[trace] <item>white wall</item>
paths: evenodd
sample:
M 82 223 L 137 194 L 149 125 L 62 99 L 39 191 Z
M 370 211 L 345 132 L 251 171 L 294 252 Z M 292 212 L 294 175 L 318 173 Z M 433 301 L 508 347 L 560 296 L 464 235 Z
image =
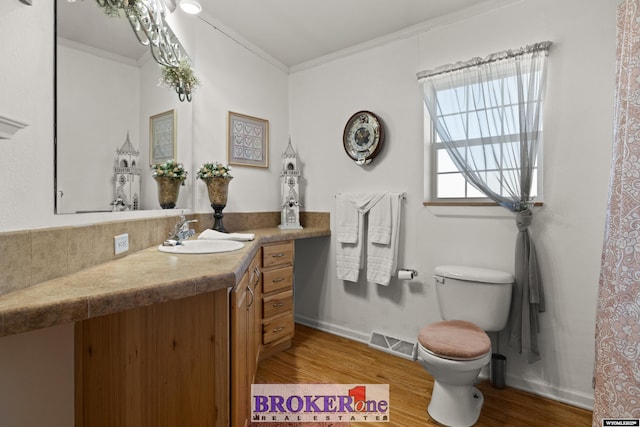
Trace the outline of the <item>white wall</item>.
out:
M 74 425 L 74 361 L 73 357 L 74 335 L 74 324 L 67 324 L 6 337 L 0 338 L 0 425 L 10 427 L 68 427 Z
M 231 175 L 235 178 L 230 182 L 228 203 L 225 212 L 269 211 L 280 210 L 279 201 L 280 192 L 279 175 L 281 168 L 281 153 L 286 149 L 289 125 L 288 116 L 288 74 L 266 62 L 205 22 L 199 21 L 197 26 L 196 59 L 196 69 L 202 84 L 195 93 L 194 112 L 194 172 L 205 162 L 219 161 L 227 164 L 227 129 L 228 111 L 235 112 L 268 120 L 270 127 L 269 169 L 250 167 L 232 166 Z M 197 211 L 212 212 L 205 184 L 196 179 L 195 185 L 195 207 Z M 204 16 L 204 20 L 211 21 L 210 17 Z
M 583 1 L 525 0 L 514 5 L 446 25 L 293 73 L 290 79 L 290 117 L 292 138 L 306 138 L 299 151 L 306 180 L 306 210 L 330 211 L 335 222 L 334 196 L 337 192 L 391 190 L 407 192 L 399 265 L 417 269 L 420 274 L 415 282 L 392 282 L 388 288 L 362 282 L 355 284 L 336 280 L 333 238 L 320 245 L 310 241 L 298 244 L 296 283 L 296 318 L 348 336 L 367 340 L 373 329 L 414 340 L 421 326 L 440 319 L 431 277 L 435 265 L 457 263 L 513 271 L 513 252 L 516 230 L 512 215 L 501 209 L 437 208 L 422 206 L 423 126 L 421 91 L 415 77 L 418 71 L 548 39 L 554 42 L 550 56 L 544 138 L 544 207 L 537 209 L 531 232 L 537 243 L 548 307 L 541 317 L 539 344 L 543 360 L 529 366 L 525 357 L 508 348 L 503 337 L 499 350 L 507 356 L 507 383 L 585 407 L 592 406 L 593 344 L 596 302 L 612 137 L 615 49 L 615 0 L 592 2 L 586 8 Z M 340 135 L 349 116 L 361 108 L 379 113 L 388 131 L 386 146 L 370 167 L 357 167 L 343 152 Z
M 0 113 L 30 124 L 26 128 L 18 131 L 11 140 L 0 140 L 0 152 L 5 160 L 0 171 L 0 194 L 2 198 L 0 205 L 0 230 L 26 228 L 40 226 L 53 215 L 53 89 L 53 2 L 37 2 L 30 8 L 17 1 L 5 1 L 0 3 L 0 56 L 2 63 L 0 83 Z

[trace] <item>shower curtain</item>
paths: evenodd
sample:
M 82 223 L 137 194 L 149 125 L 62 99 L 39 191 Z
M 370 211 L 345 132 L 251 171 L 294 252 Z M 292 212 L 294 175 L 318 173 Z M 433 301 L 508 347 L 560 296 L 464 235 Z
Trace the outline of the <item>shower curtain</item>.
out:
M 618 6 L 616 85 L 614 139 L 605 234 L 603 248 L 596 322 L 596 356 L 594 377 L 595 384 L 594 409 L 592 427 L 600 427 L 605 418 L 640 418 L 640 15 L 639 10 L 640 0 L 627 0 Z

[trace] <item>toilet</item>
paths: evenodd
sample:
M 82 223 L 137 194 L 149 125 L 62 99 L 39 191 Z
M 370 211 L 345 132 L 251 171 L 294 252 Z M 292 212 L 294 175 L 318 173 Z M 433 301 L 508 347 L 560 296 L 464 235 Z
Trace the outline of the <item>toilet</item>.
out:
M 490 339 L 486 332 L 494 332 L 504 329 L 508 320 L 514 277 L 509 273 L 496 270 L 463 266 L 443 265 L 435 268 L 434 272 L 437 299 L 442 321 L 427 325 L 421 329 L 418 338 L 418 360 L 434 379 L 434 385 L 431 399 L 428 406 L 428 413 L 432 419 L 445 426 L 458 427 L 471 426 L 477 421 L 484 401 L 483 394 L 473 385 L 481 369 L 490 362 L 492 352 Z

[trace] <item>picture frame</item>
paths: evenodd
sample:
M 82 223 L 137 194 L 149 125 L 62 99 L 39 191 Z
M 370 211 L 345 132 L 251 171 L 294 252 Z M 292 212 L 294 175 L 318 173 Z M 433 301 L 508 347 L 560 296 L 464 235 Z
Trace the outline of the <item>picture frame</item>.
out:
M 151 116 L 149 122 L 150 148 L 149 147 L 150 165 L 161 163 L 171 160 L 177 160 L 176 121 L 176 113 L 174 109 Z
M 264 119 L 229 111 L 228 114 L 228 145 L 227 149 L 229 165 L 247 166 L 265 168 L 269 168 L 269 121 Z

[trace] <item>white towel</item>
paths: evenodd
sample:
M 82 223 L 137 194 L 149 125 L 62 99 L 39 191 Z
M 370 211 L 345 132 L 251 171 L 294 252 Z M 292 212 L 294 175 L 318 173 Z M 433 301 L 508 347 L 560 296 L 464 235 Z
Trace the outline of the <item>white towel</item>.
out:
M 380 214 L 375 212 L 378 208 L 386 210 L 387 206 L 390 207 L 391 231 L 389 242 L 384 244 L 369 240 L 367 244 L 367 280 L 381 285 L 388 286 L 392 275 L 396 271 L 401 215 L 401 205 L 402 193 L 391 193 L 384 196 L 389 199 L 389 206 L 385 203 L 379 203 L 371 209 L 369 221 L 372 217 Z
M 198 239 L 215 240 L 226 240 L 245 241 L 249 241 L 254 240 L 256 234 L 250 233 L 225 233 L 219 232 L 215 230 L 207 229 L 201 233 L 198 237 Z
M 392 219 L 391 198 L 390 194 L 385 194 L 380 200 L 379 202 L 372 207 L 369 213 L 367 231 L 368 242 L 388 245 L 391 241 L 392 227 Z
M 359 272 L 363 267 L 364 261 L 362 254 L 364 245 L 362 243 L 345 243 L 337 242 L 336 255 L 336 266 L 338 279 L 354 282 L 358 282 Z M 357 240 L 359 242 L 363 242 L 363 230 L 361 227 L 358 231 Z
M 359 272 L 364 266 L 364 259 L 363 255 L 364 247 L 364 220 L 363 216 L 382 199 L 385 193 L 352 193 L 348 194 L 339 194 L 336 198 L 337 205 L 336 210 L 337 233 L 336 262 L 337 276 L 339 279 L 358 282 Z
M 347 195 L 338 194 L 336 197 L 336 219 L 337 223 L 336 230 L 336 238 L 338 242 L 345 243 L 356 244 L 358 241 L 358 232 L 360 215 L 358 209 Z

